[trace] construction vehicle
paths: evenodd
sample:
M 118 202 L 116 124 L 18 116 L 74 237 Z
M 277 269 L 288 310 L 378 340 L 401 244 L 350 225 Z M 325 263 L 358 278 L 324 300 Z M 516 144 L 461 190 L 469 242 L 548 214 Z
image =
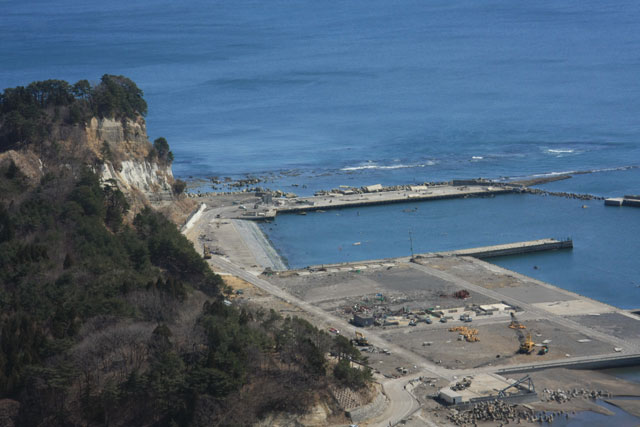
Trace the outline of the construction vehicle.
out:
M 477 329 L 467 328 L 469 327 L 463 326 L 457 326 L 449 329 L 450 332 L 459 332 L 464 338 L 467 342 L 478 342 L 479 340 L 477 337 L 478 331 Z
M 535 348 L 535 344 L 532 339 L 531 334 L 529 332 L 525 338 L 524 334 L 521 330 L 517 329 L 518 337 L 520 344 L 519 348 L 518 353 L 523 354 L 531 354 Z
M 509 328 L 514 329 L 526 329 L 526 326 L 522 325 L 518 320 L 514 313 L 512 311 L 511 316 L 511 323 L 509 324 Z
M 208 246 L 203 244 L 203 258 L 206 259 L 211 259 L 211 252 Z
M 355 339 L 352 340 L 352 344 L 353 343 L 358 346 L 368 346 L 370 345 L 366 337 L 361 333 L 357 331 L 355 333 Z

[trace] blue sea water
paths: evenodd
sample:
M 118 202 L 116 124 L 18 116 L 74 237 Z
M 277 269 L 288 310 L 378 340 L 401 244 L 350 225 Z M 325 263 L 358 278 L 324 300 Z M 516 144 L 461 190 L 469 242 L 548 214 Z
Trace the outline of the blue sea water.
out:
M 317 2 L 307 1 L 135 1 L 86 2 L 33 0 L 28 2 L 0 0 L 0 85 L 7 87 L 53 77 L 74 81 L 85 77 L 96 81 L 104 72 L 131 76 L 145 92 L 150 108 L 147 119 L 150 137 L 166 136 L 176 155 L 175 171 L 178 176 L 239 175 L 297 170 L 300 181 L 314 182 L 322 174 L 326 185 L 384 183 L 448 179 L 454 176 L 517 176 L 558 171 L 600 169 L 640 163 L 638 112 L 640 108 L 640 6 L 636 1 L 602 2 L 590 0 L 526 2 L 488 1 Z
M 10 87 L 49 78 L 98 80 L 103 73 L 129 75 L 143 90 L 149 105 L 147 121 L 150 138 L 166 136 L 176 157 L 174 172 L 180 177 L 260 175 L 268 179 L 264 185 L 305 194 L 339 185 L 392 184 L 445 180 L 457 177 L 515 178 L 572 171 L 598 171 L 542 186 L 552 191 L 574 191 L 610 196 L 640 192 L 640 169 L 623 169 L 640 165 L 640 3 L 629 0 L 610 3 L 593 0 L 515 2 L 505 0 L 324 2 L 275 0 L 271 1 L 87 1 L 1 0 L 0 11 L 0 87 Z M 595 203 L 582 212 L 573 200 L 506 197 L 493 200 L 443 202 L 421 207 L 415 216 L 398 214 L 398 206 L 371 208 L 360 219 L 347 212 L 303 219 L 280 217 L 268 232 L 278 249 L 295 265 L 406 254 L 405 235 L 412 229 L 419 250 L 449 249 L 539 237 L 572 235 L 576 242 L 575 252 L 502 260 L 498 263 L 617 305 L 639 306 L 634 278 L 638 253 L 638 210 L 607 210 Z M 316 229 L 313 249 L 303 248 L 295 237 L 308 228 Z M 376 243 L 349 248 L 350 240 L 368 240 L 373 229 Z M 530 271 L 531 263 L 544 264 L 540 270 Z
M 264 229 L 291 267 L 299 268 L 311 265 L 410 255 L 412 244 L 414 253 L 441 251 L 551 237 L 560 238 L 571 237 L 574 241 L 574 249 L 520 256 L 495 258 L 490 261 L 499 265 L 622 308 L 639 308 L 640 294 L 640 281 L 637 275 L 638 260 L 635 254 L 640 253 L 640 223 L 636 209 L 605 207 L 601 201 L 583 201 L 533 195 L 503 195 L 492 198 L 461 199 L 335 210 L 304 215 L 281 215 L 272 223 L 261 224 Z

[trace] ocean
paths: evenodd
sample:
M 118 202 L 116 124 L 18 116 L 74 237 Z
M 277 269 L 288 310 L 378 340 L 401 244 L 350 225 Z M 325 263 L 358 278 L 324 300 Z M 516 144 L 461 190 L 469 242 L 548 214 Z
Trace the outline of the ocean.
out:
M 209 190 L 208 178 L 257 176 L 265 180 L 259 185 L 304 194 L 341 185 L 400 184 L 474 177 L 508 179 L 580 171 L 595 172 L 543 185 L 544 189 L 612 196 L 640 193 L 640 55 L 640 4 L 631 0 L 608 4 L 593 0 L 523 3 L 496 1 L 311 2 L 307 1 L 167 1 L 57 2 L 0 0 L 0 86 L 10 87 L 48 78 L 98 80 L 103 73 L 127 75 L 142 88 L 149 105 L 147 121 L 150 138 L 167 137 L 175 155 L 174 174 L 184 179 L 202 179 L 200 189 Z M 499 264 L 621 307 L 639 306 L 637 272 L 639 218 L 637 209 L 605 209 L 600 202 L 589 202 L 586 210 L 575 200 L 512 195 L 489 200 L 452 201 L 421 205 L 414 215 L 404 214 L 399 206 L 370 208 L 354 218 L 354 210 L 302 218 L 284 216 L 262 228 L 292 266 L 408 254 L 407 235 L 412 231 L 417 251 L 449 249 L 546 237 L 573 237 L 574 251 L 497 260 Z M 313 237 L 313 245 L 304 244 L 302 229 Z M 355 250 L 354 241 L 367 241 Z
M 523 3 L 496 1 L 313 2 L 309 1 L 147 1 L 77 2 L 69 0 L 23 2 L 0 0 L 0 86 L 11 87 L 47 78 L 98 80 L 103 73 L 127 75 L 142 88 L 149 105 L 147 122 L 150 139 L 166 136 L 175 155 L 174 174 L 185 179 L 201 179 L 200 190 L 209 191 L 209 177 L 261 177 L 261 186 L 304 194 L 344 185 L 401 184 L 475 177 L 504 180 L 579 171 L 593 171 L 541 186 L 546 189 L 612 196 L 640 193 L 640 7 L 636 1 L 622 1 L 611 4 L 593 0 Z M 638 209 L 606 209 L 598 202 L 581 203 L 567 199 L 533 196 L 509 196 L 488 200 L 448 201 L 420 205 L 415 214 L 405 214 L 399 205 L 360 210 L 301 217 L 283 216 L 262 228 L 292 267 L 339 261 L 408 255 L 408 232 L 413 234 L 417 252 L 468 247 L 544 237 L 573 237 L 574 251 L 495 260 L 499 264 L 621 307 L 634 308 L 640 305 L 636 260 L 640 254 Z

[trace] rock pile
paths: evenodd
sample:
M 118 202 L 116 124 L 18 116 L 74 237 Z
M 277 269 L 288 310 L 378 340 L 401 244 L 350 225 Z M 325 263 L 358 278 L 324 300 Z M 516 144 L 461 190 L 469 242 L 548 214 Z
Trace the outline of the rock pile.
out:
M 589 390 L 583 389 L 561 390 L 563 389 L 552 390 L 544 388 L 542 400 L 547 402 L 552 401 L 559 403 L 567 402 L 574 398 L 595 399 L 603 397 L 609 398 L 613 395 L 609 392 L 601 390 Z
M 538 412 L 527 406 L 509 404 L 500 400 L 496 400 L 491 402 L 482 402 L 475 405 L 472 409 L 462 412 L 453 409 L 447 418 L 454 424 L 458 426 L 474 426 L 481 422 L 490 422 L 502 426 L 513 422 L 517 424 L 538 422 L 541 423 L 552 423 L 554 419 L 562 417 L 568 418 L 569 413 L 564 411 L 550 412 Z
M 531 194 L 546 195 L 569 198 L 569 199 L 586 200 L 604 200 L 604 197 L 597 196 L 588 194 L 582 194 L 563 192 L 552 192 L 544 190 L 531 188 L 526 188 L 522 191 Z
M 495 400 L 490 402 L 481 402 L 474 405 L 472 409 L 462 412 L 454 410 L 448 415 L 448 419 L 455 425 L 460 426 L 474 425 L 479 422 L 498 422 L 507 424 L 513 421 L 519 423 L 523 421 L 531 422 L 540 420 L 532 409 L 518 405 L 512 405 L 500 400 Z

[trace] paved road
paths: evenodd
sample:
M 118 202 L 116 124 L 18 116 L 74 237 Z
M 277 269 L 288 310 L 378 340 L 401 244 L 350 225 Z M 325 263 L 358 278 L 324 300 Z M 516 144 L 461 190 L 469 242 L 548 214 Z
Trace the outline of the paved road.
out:
M 383 427 L 394 426 L 410 416 L 420 409 L 420 404 L 411 392 L 411 388 L 408 383 L 412 380 L 418 378 L 422 375 L 412 375 L 414 376 L 395 379 L 386 379 L 380 382 L 384 388 L 385 393 L 388 399 L 389 403 L 383 414 L 376 418 L 367 422 L 367 426 Z

